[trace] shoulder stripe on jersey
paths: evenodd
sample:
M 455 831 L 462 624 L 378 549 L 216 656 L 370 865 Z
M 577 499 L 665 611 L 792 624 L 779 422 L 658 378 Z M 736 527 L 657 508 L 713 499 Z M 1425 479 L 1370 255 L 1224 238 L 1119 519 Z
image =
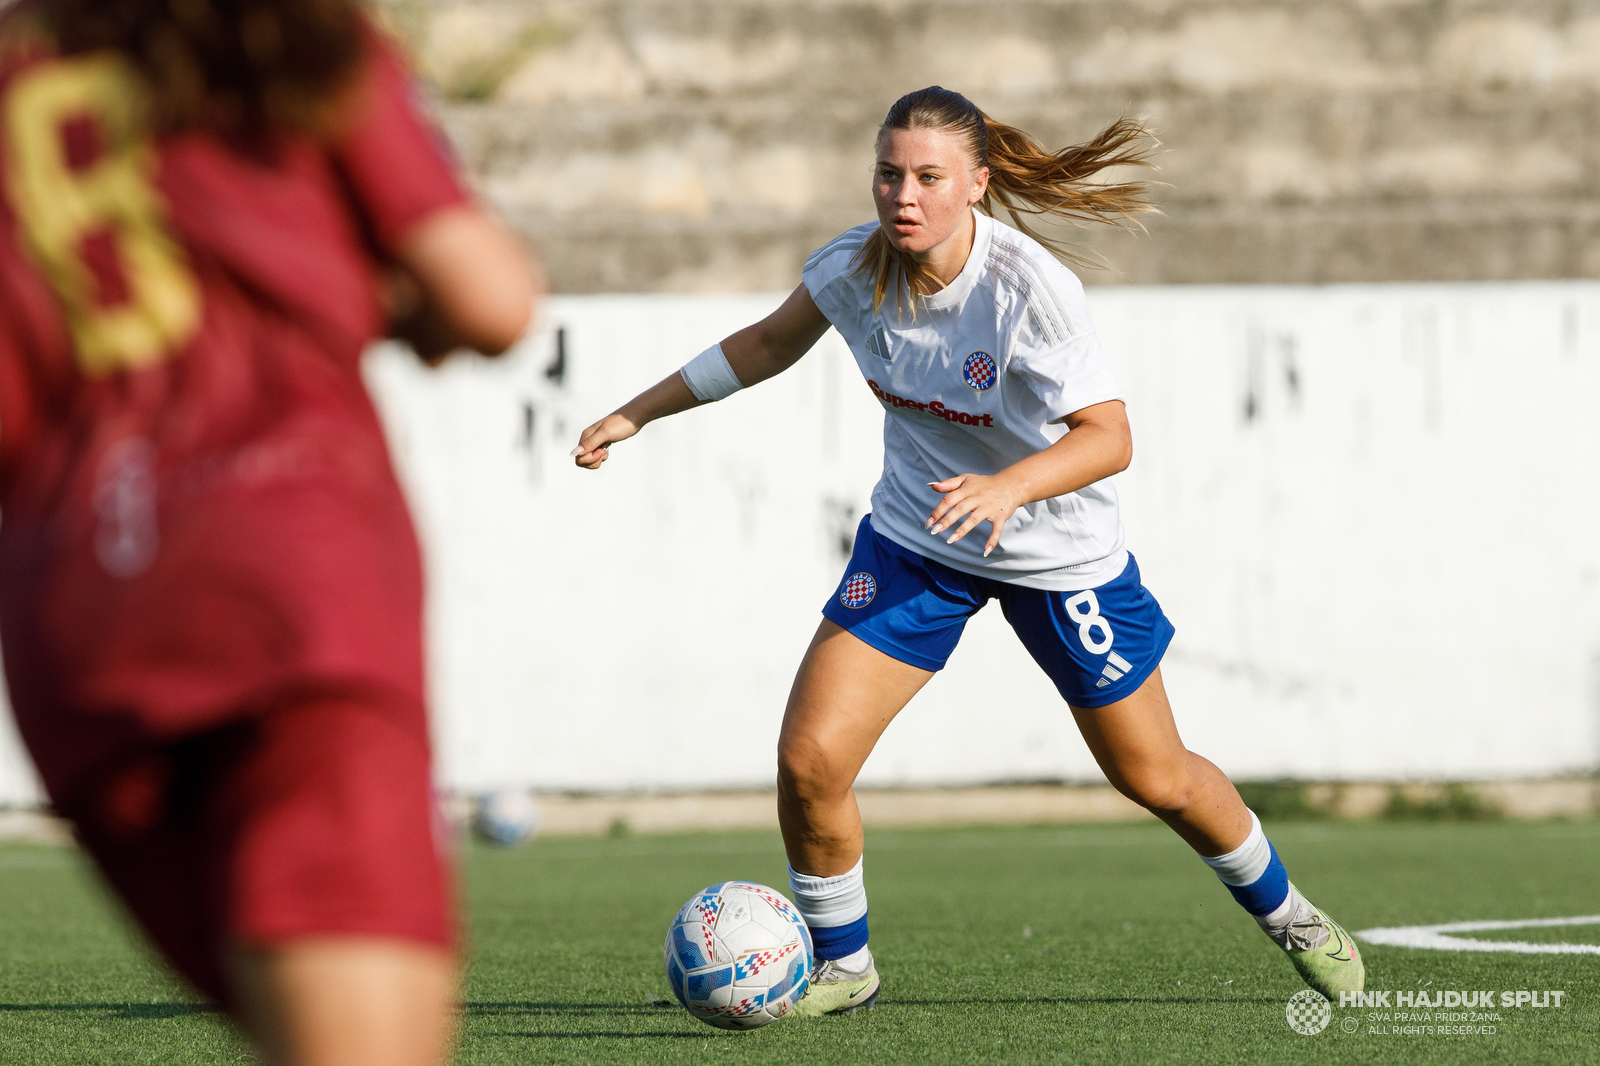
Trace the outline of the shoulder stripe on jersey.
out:
M 1025 271 L 1019 263 L 1003 259 L 993 259 L 990 264 L 991 269 L 1015 287 L 1023 298 L 1029 318 L 1047 344 L 1054 345 L 1064 343 L 1071 334 L 1050 305 L 1051 301 L 1041 299 L 1038 294 L 1040 289 L 1049 290 L 1038 278 Z
M 1065 337 L 1077 332 L 1073 317 L 1036 262 L 1021 248 L 1003 240 L 991 243 L 991 255 L 998 246 L 1000 256 L 1021 276 L 1031 281 L 1027 295 L 1031 304 L 1038 304 L 1038 312 L 1048 316 Z
M 812 268 L 814 264 L 835 250 L 852 245 L 858 248 L 866 242 L 871 234 L 862 232 L 869 224 L 863 224 L 840 235 L 812 253 L 805 261 L 804 269 L 808 270 Z
M 1002 240 L 991 240 L 989 265 L 1017 287 L 1026 302 L 1028 313 L 1047 342 L 1051 344 L 1062 344 L 1074 334 L 1073 318 L 1037 265 L 1022 249 Z
M 1027 314 L 1034 327 L 1047 343 L 1053 346 L 1062 342 L 1062 338 L 1052 322 L 1042 315 L 1033 296 L 1031 282 L 1017 271 L 1015 265 L 996 258 L 990 258 L 989 269 L 1015 289 L 1023 298 Z

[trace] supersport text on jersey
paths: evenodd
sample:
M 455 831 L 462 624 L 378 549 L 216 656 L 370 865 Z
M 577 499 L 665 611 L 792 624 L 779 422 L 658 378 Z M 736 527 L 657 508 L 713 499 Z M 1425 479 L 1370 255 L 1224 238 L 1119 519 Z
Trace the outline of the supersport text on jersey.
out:
M 868 379 L 867 384 L 877 398 L 888 407 L 907 407 L 928 413 L 934 417 L 966 425 L 975 425 L 989 427 L 994 425 L 992 415 L 972 413 L 949 408 L 939 401 L 920 402 L 898 396 L 883 390 L 875 380 Z

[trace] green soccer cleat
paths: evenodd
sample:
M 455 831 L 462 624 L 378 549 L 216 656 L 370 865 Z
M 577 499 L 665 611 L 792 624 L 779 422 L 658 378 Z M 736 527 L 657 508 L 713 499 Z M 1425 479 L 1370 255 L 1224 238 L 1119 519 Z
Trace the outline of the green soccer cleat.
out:
M 1336 1004 L 1340 992 L 1361 992 L 1364 987 L 1364 964 L 1353 938 L 1337 923 L 1303 897 L 1291 883 L 1289 887 L 1291 895 L 1297 902 L 1287 923 L 1276 927 L 1263 926 L 1264 930 L 1288 955 L 1291 961 L 1308 986 Z
M 792 1013 L 799 1016 L 818 1017 L 829 1014 L 849 1014 L 861 1009 L 873 1009 L 880 989 L 880 980 L 869 952 L 866 968 L 858 971 L 845 971 L 833 960 L 819 960 L 806 993 L 794 1007 Z

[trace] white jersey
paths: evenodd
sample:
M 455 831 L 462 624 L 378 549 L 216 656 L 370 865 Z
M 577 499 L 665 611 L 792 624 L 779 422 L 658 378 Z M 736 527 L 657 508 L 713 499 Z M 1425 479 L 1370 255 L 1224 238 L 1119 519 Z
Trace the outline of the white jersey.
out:
M 1013 228 L 976 211 L 973 249 L 962 272 L 946 289 L 918 301 L 915 315 L 894 300 L 895 277 L 880 312 L 873 313 L 871 277 L 855 271 L 854 256 L 879 225 L 875 222 L 850 230 L 811 255 L 802 276 L 813 301 L 846 340 L 872 392 L 885 408 L 884 469 L 872 497 L 874 529 L 904 547 L 968 573 L 1049 591 L 1093 588 L 1119 575 L 1128 560 L 1115 490 L 1108 480 L 1018 509 L 1005 525 L 998 548 L 985 559 L 986 525 L 953 545 L 925 530 L 924 522 L 942 496 L 928 485 L 963 473 L 991 475 L 1052 445 L 1068 432 L 1061 419 L 1089 405 L 1123 398 L 1096 339 L 1080 280 L 1040 245 Z

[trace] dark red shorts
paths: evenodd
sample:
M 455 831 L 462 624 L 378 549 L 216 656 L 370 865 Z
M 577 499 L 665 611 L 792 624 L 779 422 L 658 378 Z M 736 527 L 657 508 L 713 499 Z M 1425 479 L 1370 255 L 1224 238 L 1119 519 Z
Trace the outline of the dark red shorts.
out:
M 75 824 L 82 842 L 140 924 L 175 967 L 202 992 L 227 1006 L 231 1003 L 223 953 L 231 944 L 269 945 L 312 935 L 356 935 L 406 939 L 453 948 L 455 928 L 431 785 L 429 748 L 418 715 L 398 715 L 357 697 L 311 698 L 135 755 L 97 778 L 97 786 L 64 812 Z

